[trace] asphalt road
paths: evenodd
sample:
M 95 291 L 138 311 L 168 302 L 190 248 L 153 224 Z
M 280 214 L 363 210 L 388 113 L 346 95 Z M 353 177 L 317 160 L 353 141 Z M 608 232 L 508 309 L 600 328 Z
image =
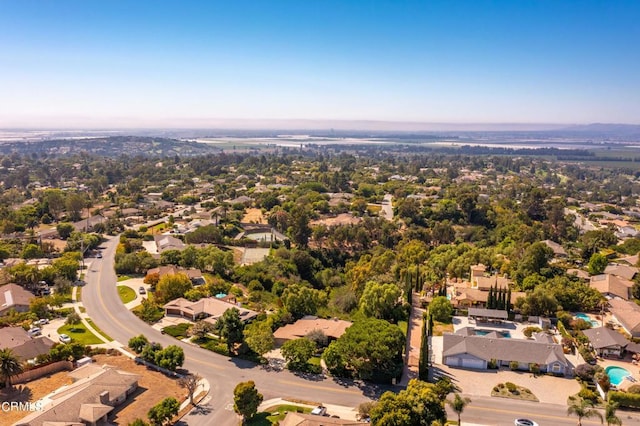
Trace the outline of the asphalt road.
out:
M 197 373 L 209 381 L 211 388 L 208 401 L 200 410 L 196 410 L 185 417 L 184 421 L 190 425 L 237 425 L 239 418 L 232 410 L 233 400 L 233 388 L 241 381 L 253 380 L 265 399 L 280 397 L 321 403 L 354 406 L 379 395 L 380 389 L 374 386 L 350 382 L 340 383 L 330 378 L 319 380 L 301 378 L 287 371 L 271 372 L 250 362 L 221 356 L 193 345 L 186 344 L 159 332 L 142 321 L 124 307 L 117 293 L 116 286 L 117 279 L 113 267 L 117 238 L 111 238 L 104 246 L 102 259 L 92 259 L 86 275 L 87 284 L 82 291 L 82 302 L 94 322 L 106 333 L 117 341 L 125 345 L 131 337 L 143 334 L 151 341 L 159 342 L 164 346 L 176 344 L 182 347 L 185 353 L 185 361 L 184 368 Z
M 378 396 L 384 390 L 375 386 L 351 382 L 341 383 L 331 378 L 318 379 L 298 377 L 288 371 L 272 372 L 247 361 L 224 357 L 192 345 L 186 344 L 159 332 L 139 319 L 124 307 L 117 293 L 116 286 L 117 279 L 113 267 L 117 238 L 111 238 L 104 245 L 103 259 L 92 259 L 86 275 L 87 284 L 82 290 L 82 301 L 88 313 L 96 324 L 114 339 L 126 345 L 131 337 L 143 334 L 151 341 L 159 342 L 164 346 L 176 344 L 182 347 L 185 353 L 185 368 L 192 372 L 196 372 L 209 381 L 211 388 L 207 401 L 182 419 L 187 425 L 214 425 L 218 426 L 237 425 L 240 418 L 233 412 L 233 389 L 238 382 L 252 380 L 266 399 L 281 397 L 313 402 L 355 407 L 362 402 Z M 465 409 L 462 416 L 463 423 L 497 426 L 512 426 L 515 418 L 524 417 L 535 420 L 541 426 L 552 426 L 575 425 L 578 418 L 566 416 L 566 406 L 486 397 L 470 396 L 472 402 Z M 625 425 L 640 425 L 640 419 L 637 413 L 618 412 Z M 597 425 L 599 421 L 584 419 L 582 425 Z M 449 410 L 449 419 L 456 419 L 455 414 Z

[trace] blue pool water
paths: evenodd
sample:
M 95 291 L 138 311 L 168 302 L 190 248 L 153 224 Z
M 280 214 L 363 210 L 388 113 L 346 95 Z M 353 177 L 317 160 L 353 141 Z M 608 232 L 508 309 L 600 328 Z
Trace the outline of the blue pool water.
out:
M 226 294 L 224 293 L 219 293 L 214 296 L 219 299 L 226 297 Z
M 605 369 L 606 374 L 609 376 L 611 384 L 618 386 L 624 379 L 626 377 L 632 375 L 629 371 L 624 368 L 615 366 L 610 366 Z
M 591 319 L 587 314 L 581 313 L 576 313 L 574 317 L 577 319 L 582 319 L 586 321 L 592 325 L 592 327 L 597 327 L 601 326 L 601 325 L 600 321 L 595 320 L 591 320 Z
M 484 336 L 488 334 L 494 330 L 487 330 L 479 329 L 475 329 L 475 334 L 479 336 Z M 498 331 L 498 333 L 502 335 L 505 338 L 511 338 L 509 331 Z

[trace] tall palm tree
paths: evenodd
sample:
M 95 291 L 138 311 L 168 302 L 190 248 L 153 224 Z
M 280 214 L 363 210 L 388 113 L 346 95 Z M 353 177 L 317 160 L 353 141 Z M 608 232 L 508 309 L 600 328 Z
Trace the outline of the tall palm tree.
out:
M 13 353 L 11 349 L 5 348 L 0 350 L 0 375 L 5 379 L 5 388 L 11 388 L 11 378 L 16 375 L 23 371 L 22 365 L 18 359 Z
M 593 408 L 593 404 L 589 401 L 585 400 L 580 400 L 582 401 L 573 402 L 568 406 L 567 413 L 569 415 L 575 415 L 578 417 L 578 421 L 577 426 L 582 426 L 581 420 L 586 417 L 587 418 L 598 417 L 603 423 L 603 417 L 601 413 Z
M 458 420 L 458 425 L 460 425 L 461 419 L 461 415 L 464 409 L 471 401 L 468 397 L 461 397 L 459 393 L 455 393 L 453 400 L 447 400 L 447 402 L 455 413 L 457 414 Z
M 622 421 L 620 417 L 616 416 L 616 411 L 619 405 L 617 402 L 608 402 L 605 406 L 605 421 L 607 422 L 607 426 L 616 425 L 622 425 Z

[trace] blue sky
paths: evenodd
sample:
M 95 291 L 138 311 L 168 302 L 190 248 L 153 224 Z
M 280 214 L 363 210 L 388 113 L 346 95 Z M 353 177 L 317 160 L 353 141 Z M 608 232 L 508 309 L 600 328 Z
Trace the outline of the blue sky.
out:
M 57 123 L 61 125 L 187 125 L 213 119 L 257 119 L 368 120 L 461 123 L 567 123 L 620 122 L 640 124 L 640 1 L 562 1 L 558 0 L 468 1 L 311 1 L 58 1 L 2 0 L 0 10 L 0 126 Z

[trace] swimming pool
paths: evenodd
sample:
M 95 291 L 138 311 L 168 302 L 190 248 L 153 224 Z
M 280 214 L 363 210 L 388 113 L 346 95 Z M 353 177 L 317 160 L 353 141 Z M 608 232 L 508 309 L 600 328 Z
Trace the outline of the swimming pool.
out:
M 601 325 L 600 321 L 594 320 L 591 319 L 587 314 L 583 313 L 575 313 L 574 318 L 578 319 L 582 319 L 592 325 L 592 327 L 597 327 L 601 326 Z
M 626 377 L 632 375 L 629 371 L 624 368 L 615 366 L 608 366 L 605 370 L 606 374 L 609 376 L 611 384 L 618 386 Z
M 480 336 L 484 336 L 494 331 L 501 335 L 505 338 L 511 338 L 510 332 L 508 331 L 484 330 L 486 329 L 475 329 L 475 335 Z

